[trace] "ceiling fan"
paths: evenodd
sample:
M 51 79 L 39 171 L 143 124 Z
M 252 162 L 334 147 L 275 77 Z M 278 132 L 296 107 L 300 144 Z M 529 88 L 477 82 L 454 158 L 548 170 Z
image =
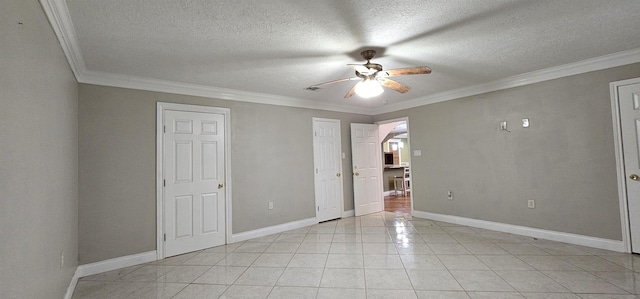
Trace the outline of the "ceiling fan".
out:
M 405 93 L 410 90 L 410 87 L 399 82 L 389 79 L 389 77 L 409 75 L 427 74 L 431 74 L 431 69 L 426 66 L 421 66 L 393 69 L 383 71 L 382 65 L 370 61 L 376 54 L 376 50 L 365 50 L 360 53 L 363 58 L 368 61 L 364 64 L 347 64 L 355 70 L 356 77 L 340 79 L 310 86 L 306 89 L 313 90 L 319 89 L 320 86 L 347 81 L 362 80 L 356 84 L 345 94 L 344 98 L 349 98 L 355 93 L 362 97 L 367 98 L 377 96 L 383 92 L 382 86 L 386 87 L 401 93 Z

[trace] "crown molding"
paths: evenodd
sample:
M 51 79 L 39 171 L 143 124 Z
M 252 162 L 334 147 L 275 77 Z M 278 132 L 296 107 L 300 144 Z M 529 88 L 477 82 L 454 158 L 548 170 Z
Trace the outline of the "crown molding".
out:
M 86 68 L 84 61 L 82 57 L 75 29 L 71 20 L 67 5 L 64 0 L 40 0 L 41 5 L 50 23 L 52 28 L 58 39 L 73 73 L 79 82 Z
M 604 69 L 640 62 L 640 48 L 620 52 L 572 63 L 513 76 L 485 83 L 457 89 L 374 108 L 359 107 L 314 101 L 290 97 L 244 91 L 201 85 L 116 74 L 91 71 L 87 70 L 79 47 L 75 29 L 71 20 L 67 5 L 64 0 L 40 0 L 42 6 L 61 45 L 73 72 L 78 82 L 83 83 L 125 88 L 214 98 L 226 100 L 324 110 L 371 115 L 377 115 L 480 94 L 521 86 Z
M 361 114 L 370 115 L 371 109 L 321 102 L 282 96 L 251 92 L 208 86 L 171 81 L 124 75 L 89 71 L 85 71 L 78 81 L 82 83 L 107 86 L 176 94 L 212 98 L 233 101 L 238 101 L 254 103 L 312 109 Z
M 637 48 L 581 61 L 540 70 L 513 76 L 485 83 L 448 91 L 384 106 L 372 110 L 370 114 L 375 115 L 402 110 L 475 95 L 512 88 L 580 74 L 640 62 L 640 48 Z

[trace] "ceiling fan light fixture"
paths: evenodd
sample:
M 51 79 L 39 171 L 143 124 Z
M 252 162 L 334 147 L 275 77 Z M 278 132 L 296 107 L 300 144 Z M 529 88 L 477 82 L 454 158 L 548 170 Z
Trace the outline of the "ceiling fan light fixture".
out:
M 357 84 L 353 85 L 344 96 L 345 100 L 356 94 L 363 98 L 369 98 L 377 96 L 383 93 L 383 86 L 399 93 L 403 94 L 409 91 L 410 87 L 406 85 L 389 78 L 399 76 L 412 75 L 431 74 L 431 69 L 426 66 L 407 67 L 388 70 L 383 71 L 383 65 L 376 63 L 372 63 L 371 60 L 376 54 L 375 50 L 363 50 L 360 55 L 367 61 L 363 64 L 348 64 L 355 72 L 356 77 L 346 78 L 331 81 L 314 85 L 306 89 L 311 90 L 325 85 L 342 82 L 356 80 L 360 80 Z
M 356 84 L 358 85 L 355 88 L 355 93 L 361 97 L 365 98 L 369 98 L 377 96 L 383 93 L 384 91 L 382 87 L 378 81 L 374 79 L 366 79 Z

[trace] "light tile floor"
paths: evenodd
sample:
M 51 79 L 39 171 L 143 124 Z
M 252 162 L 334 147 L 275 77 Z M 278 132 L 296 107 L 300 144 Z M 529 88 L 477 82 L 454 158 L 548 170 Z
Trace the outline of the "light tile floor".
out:
M 73 298 L 346 298 L 352 299 L 363 298 L 640 298 L 640 256 L 620 253 L 439 222 L 420 219 L 388 212 L 383 212 L 365 216 L 347 218 L 178 256 L 155 262 L 121 269 L 84 278 L 78 282 Z

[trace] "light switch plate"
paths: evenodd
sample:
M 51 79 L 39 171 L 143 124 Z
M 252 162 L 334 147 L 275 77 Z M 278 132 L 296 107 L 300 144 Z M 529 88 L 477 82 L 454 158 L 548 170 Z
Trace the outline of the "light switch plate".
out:
M 533 209 L 535 208 L 535 200 L 528 200 L 528 208 Z
M 524 128 L 528 128 L 530 126 L 529 119 L 527 118 L 523 118 L 522 121 L 522 127 Z
M 416 157 L 417 157 L 422 155 L 422 151 L 420 150 L 414 150 L 413 152 L 413 156 Z

